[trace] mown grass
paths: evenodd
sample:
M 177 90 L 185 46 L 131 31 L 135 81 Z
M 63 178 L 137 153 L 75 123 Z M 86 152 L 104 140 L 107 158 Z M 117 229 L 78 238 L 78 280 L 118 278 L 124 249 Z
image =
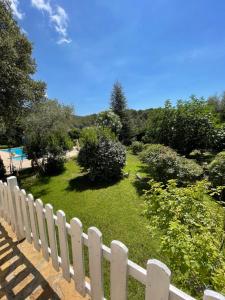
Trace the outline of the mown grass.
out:
M 143 213 L 143 199 L 141 196 L 141 190 L 142 186 L 135 184 L 137 172 L 142 175 L 146 175 L 144 166 L 140 162 L 136 156 L 129 154 L 127 158 L 127 164 L 125 168 L 125 172 L 129 172 L 129 177 L 110 185 L 103 185 L 99 182 L 94 184 L 82 173 L 77 163 L 73 160 L 67 162 L 65 171 L 61 175 L 50 177 L 44 177 L 40 178 L 28 176 L 21 180 L 21 186 L 34 195 L 35 198 L 41 198 L 44 203 L 51 203 L 56 211 L 60 209 L 66 213 L 67 221 L 74 217 L 78 217 L 82 222 L 86 233 L 89 226 L 96 226 L 103 233 L 103 242 L 109 247 L 112 240 L 119 240 L 125 244 L 129 249 L 129 258 L 145 268 L 148 258 L 157 258 L 166 261 L 159 253 L 159 239 L 153 238 L 147 228 L 148 222 Z M 141 285 L 134 280 L 130 280 L 129 285 L 129 299 L 143 299 L 143 289 Z M 105 266 L 105 272 L 106 282 L 105 286 L 107 296 L 109 292 L 108 275 L 108 266 Z
M 128 154 L 127 159 L 127 164 L 124 171 L 129 173 L 129 177 L 117 182 L 106 185 L 100 182 L 94 183 L 90 181 L 86 175 L 82 173 L 75 160 L 71 160 L 66 163 L 64 172 L 58 176 L 46 177 L 37 177 L 29 173 L 23 174 L 20 178 L 20 186 L 28 192 L 33 194 L 35 198 L 41 198 L 44 203 L 51 203 L 56 211 L 60 209 L 66 213 L 67 221 L 74 217 L 78 217 L 83 224 L 84 230 L 86 233 L 89 226 L 96 226 L 103 233 L 103 243 L 109 247 L 112 240 L 119 240 L 125 244 L 129 249 L 129 258 L 145 268 L 148 258 L 155 258 L 167 263 L 167 258 L 160 253 L 159 246 L 161 236 L 159 231 L 153 238 L 148 228 L 149 221 L 143 216 L 144 204 L 144 200 L 142 194 L 148 180 L 146 167 L 142 164 L 136 156 Z M 128 288 L 128 299 L 144 299 L 144 289 L 142 285 L 133 279 L 129 279 Z M 105 295 L 109 298 L 109 263 L 104 261 Z M 221 206 L 207 198 L 206 200 L 210 210 L 215 211 L 216 215 L 224 213 Z M 88 276 L 88 259 L 87 250 L 85 253 L 86 271 Z M 136 172 L 144 179 L 142 180 L 136 180 Z

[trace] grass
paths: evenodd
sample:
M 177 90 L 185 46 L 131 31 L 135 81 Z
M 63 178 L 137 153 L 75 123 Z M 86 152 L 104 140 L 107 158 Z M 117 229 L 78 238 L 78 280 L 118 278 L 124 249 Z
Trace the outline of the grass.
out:
M 74 217 L 78 217 L 82 222 L 86 233 L 89 226 L 96 226 L 103 234 L 103 242 L 109 247 L 112 240 L 119 240 L 125 244 L 129 249 L 129 258 L 145 268 L 148 258 L 155 258 L 160 259 L 165 262 L 165 258 L 162 257 L 159 252 L 159 240 L 152 237 L 147 227 L 148 223 L 147 219 L 143 215 L 143 199 L 141 196 L 141 190 L 142 186 L 135 184 L 137 171 L 141 175 L 145 175 L 145 169 L 136 156 L 128 154 L 127 163 L 125 171 L 130 173 L 129 177 L 111 185 L 105 186 L 100 183 L 94 184 L 88 180 L 87 176 L 81 173 L 79 166 L 72 160 L 67 162 L 65 171 L 59 176 L 37 178 L 30 176 L 26 176 L 21 181 L 20 185 L 24 188 L 36 198 L 41 198 L 44 203 L 51 203 L 56 211 L 60 209 L 66 213 L 67 221 Z M 143 287 L 135 281 L 131 280 L 128 287 L 129 291 L 129 299 L 139 299 L 143 298 Z M 105 269 L 106 281 L 106 295 L 109 291 L 107 266 Z

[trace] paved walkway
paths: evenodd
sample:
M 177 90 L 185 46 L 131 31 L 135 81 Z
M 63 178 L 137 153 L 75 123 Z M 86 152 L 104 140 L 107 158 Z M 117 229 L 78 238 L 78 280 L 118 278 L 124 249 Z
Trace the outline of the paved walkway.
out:
M 61 272 L 56 272 L 53 268 L 50 262 L 45 261 L 40 252 L 36 251 L 33 246 L 25 241 L 18 243 L 16 241 L 15 235 L 8 224 L 0 218 L 0 300 L 13 299 L 21 300 L 26 299 L 32 300 L 36 299 L 41 300 L 51 299 L 58 300 L 60 299 L 67 300 L 71 299 L 76 300 L 90 299 L 89 297 L 83 298 L 75 291 L 74 282 L 72 281 L 69 283 L 63 279 Z

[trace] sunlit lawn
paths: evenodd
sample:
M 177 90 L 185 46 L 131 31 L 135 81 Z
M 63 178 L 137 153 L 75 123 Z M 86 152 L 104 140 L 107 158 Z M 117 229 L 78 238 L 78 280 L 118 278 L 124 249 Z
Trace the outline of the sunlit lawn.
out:
M 143 214 L 143 199 L 134 185 L 136 171 L 144 175 L 141 163 L 136 156 L 129 154 L 125 171 L 130 173 L 129 177 L 109 186 L 102 186 L 101 183 L 93 184 L 82 174 L 80 169 L 75 160 L 71 160 L 66 163 L 66 169 L 64 173 L 57 176 L 40 178 L 28 177 L 22 180 L 21 184 L 28 192 L 33 194 L 35 198 L 41 198 L 44 203 L 51 203 L 55 211 L 59 209 L 63 210 L 66 214 L 68 222 L 73 217 L 77 217 L 82 221 L 85 232 L 89 226 L 96 226 L 103 234 L 103 242 L 109 246 L 112 240 L 119 240 L 125 244 L 129 249 L 129 258 L 144 267 L 149 258 L 161 258 L 158 249 L 156 239 L 152 238 L 147 228 L 147 221 Z M 142 294 L 140 286 L 133 281 L 129 285 L 129 289 L 130 299 L 140 299 Z

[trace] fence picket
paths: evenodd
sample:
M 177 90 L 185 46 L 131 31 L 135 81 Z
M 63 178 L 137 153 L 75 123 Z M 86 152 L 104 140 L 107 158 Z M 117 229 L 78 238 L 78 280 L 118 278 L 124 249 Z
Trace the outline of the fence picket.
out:
M 22 240 L 25 236 L 24 226 L 23 221 L 22 212 L 21 201 L 20 190 L 18 186 L 15 186 L 14 192 L 15 196 L 15 200 L 17 213 L 17 221 L 19 229 L 19 240 Z
M 31 234 L 30 221 L 27 202 L 26 195 L 26 194 L 25 190 L 21 190 L 20 194 L 21 198 L 21 203 L 23 219 L 23 224 L 24 224 L 26 240 L 30 243 L 32 242 Z
M 155 260 L 149 260 L 147 264 L 147 270 L 128 260 L 128 248 L 119 241 L 112 241 L 111 245 L 111 249 L 102 244 L 102 234 L 97 228 L 93 227 L 88 229 L 88 235 L 83 232 L 82 224 L 79 219 L 73 218 L 69 225 L 66 221 L 65 213 L 61 211 L 57 211 L 57 218 L 53 213 L 53 209 L 51 205 L 47 204 L 44 210 L 42 201 L 38 199 L 35 204 L 32 194 L 26 196 L 26 192 L 15 185 L 16 180 L 15 177 L 6 183 L 0 182 L 0 217 L 3 217 L 16 231 L 18 240 L 25 235 L 26 239 L 31 243 L 33 240 L 34 246 L 39 251 L 41 247 L 45 260 L 49 260 L 49 252 L 51 256 L 53 267 L 58 271 L 61 264 L 64 279 L 70 281 L 72 274 L 74 281 L 76 290 L 84 297 L 86 292 L 90 295 L 92 300 L 105 300 L 104 295 L 102 264 L 103 257 L 110 262 L 110 292 L 111 300 L 127 300 L 127 286 L 128 274 L 140 282 L 145 285 L 145 300 L 196 300 L 170 284 L 170 270 L 162 262 Z M 84 254 L 84 245 L 89 249 L 89 261 L 90 283 L 85 281 Z M 210 290 L 205 290 L 203 300 L 225 300 L 225 296 Z M 71 239 L 73 262 L 73 269 L 70 265 L 68 243 L 68 234 L 70 234 Z M 60 252 L 61 259 L 58 255 L 58 251 L 56 233 L 56 224 L 58 228 Z M 51 251 L 49 251 L 48 244 L 49 239 L 49 244 Z
M 82 235 L 83 231 L 82 224 L 80 220 L 76 218 L 73 218 L 70 223 L 71 227 L 71 235 L 72 251 L 73 259 L 74 277 L 75 287 L 78 292 L 84 297 L 86 293 L 85 288 L 85 271 L 84 267 L 83 246 L 83 240 Z
M 171 273 L 167 266 L 161 262 L 157 260 L 153 259 L 154 260 L 149 260 L 147 264 L 147 272 L 146 285 L 145 296 L 145 300 L 168 300 L 169 298 L 170 277 Z
M 4 200 L 3 195 L 3 183 L 0 179 L 0 217 L 3 217 L 4 215 L 4 208 L 3 201 L 4 201 L 3 198 Z
M 110 277 L 110 284 L 111 282 L 110 290 L 111 300 L 126 300 L 127 298 L 127 278 L 128 274 L 127 272 L 128 266 L 127 268 L 128 256 L 128 249 L 125 245 L 118 241 L 112 241 L 111 244 L 111 256 Z
M 18 179 L 14 176 L 9 176 L 11 177 L 7 177 L 8 191 L 8 196 L 10 208 L 10 217 L 12 229 L 16 232 L 17 238 L 19 240 L 21 239 L 20 235 L 19 228 L 17 220 L 17 213 L 15 200 L 14 187 L 18 185 L 17 180 Z
M 203 300 L 225 300 L 225 297 L 218 293 L 211 290 L 206 290 L 205 289 L 204 294 Z
M 36 250 L 40 251 L 39 234 L 38 230 L 37 217 L 34 205 L 34 200 L 32 195 L 30 194 L 28 194 L 28 205 L 30 217 L 31 225 L 31 229 L 33 237 L 34 246 Z
M 48 245 L 47 234 L 46 230 L 45 219 L 43 211 L 43 204 L 41 200 L 39 199 L 37 199 L 36 202 L 36 209 L 38 225 L 40 237 L 41 243 L 41 247 L 44 258 L 48 261 L 49 260 Z
M 51 254 L 52 264 L 56 271 L 60 270 L 59 269 L 58 256 L 57 242 L 56 237 L 55 224 L 53 214 L 53 209 L 52 205 L 48 204 L 45 206 L 46 212 L 46 218 L 48 231 L 49 241 L 51 252 Z
M 6 214 L 6 218 L 5 218 L 7 222 L 10 225 L 11 224 L 10 219 L 10 210 L 9 199 L 8 190 L 8 186 L 6 182 L 4 184 L 4 194 L 5 200 Z
M 100 300 L 104 299 L 103 279 L 102 264 L 102 234 L 98 229 L 94 227 L 90 227 L 88 230 L 88 237 L 89 259 L 89 269 L 90 273 L 91 295 L 91 299 L 94 300 Z
M 60 250 L 61 260 L 61 264 L 63 275 L 64 278 L 69 282 L 71 278 L 70 275 L 70 266 L 69 259 L 68 242 L 66 226 L 66 217 L 64 212 L 60 210 L 58 211 L 57 212 L 57 221 L 59 237 Z

